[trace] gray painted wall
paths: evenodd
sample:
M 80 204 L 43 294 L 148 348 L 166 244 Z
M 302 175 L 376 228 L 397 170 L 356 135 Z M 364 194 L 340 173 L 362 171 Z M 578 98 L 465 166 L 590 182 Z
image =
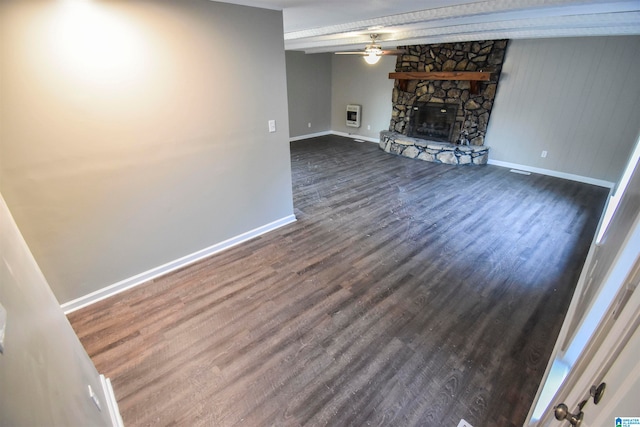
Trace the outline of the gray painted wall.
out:
M 390 122 L 392 107 L 392 93 L 394 81 L 388 78 L 388 74 L 395 70 L 396 56 L 384 56 L 376 65 L 368 65 L 361 56 L 334 55 L 333 60 L 332 75 L 331 129 L 334 131 L 354 134 L 377 139 L 381 130 L 388 130 Z M 362 104 L 362 119 L 360 128 L 346 127 L 346 108 L 348 104 Z
M 524 40 L 512 40 L 509 44 L 485 143 L 491 147 L 490 159 L 616 182 L 621 175 L 634 145 L 640 122 L 640 85 L 636 82 L 640 64 L 640 36 L 628 37 L 602 37 Z M 542 150 L 548 150 L 548 157 L 540 158 Z
M 4 354 L 0 354 L 0 426 L 111 426 L 106 400 L 100 384 L 99 375 L 60 308 L 52 292 L 38 267 L 11 216 L 3 198 L 0 196 L 0 255 L 3 261 L 0 265 L 0 302 L 7 311 L 7 325 L 4 343 Z M 102 413 L 95 407 L 88 394 L 89 384 L 101 401 Z
M 286 57 L 287 86 L 289 113 L 289 132 L 291 137 L 303 136 L 331 130 L 331 74 L 332 54 L 313 54 L 307 55 L 302 52 L 288 51 Z
M 0 121 L 0 189 L 35 257 L 59 301 L 65 302 L 293 214 L 288 134 L 285 61 L 281 12 L 206 1 L 40 2 L 4 1 L 0 4 Z M 278 132 L 268 133 L 267 120 L 276 119 Z

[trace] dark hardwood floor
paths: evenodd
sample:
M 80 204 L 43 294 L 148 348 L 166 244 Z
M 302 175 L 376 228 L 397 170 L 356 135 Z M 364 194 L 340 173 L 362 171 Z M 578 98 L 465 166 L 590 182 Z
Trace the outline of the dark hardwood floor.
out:
M 519 426 L 523 424 L 556 338 L 608 192 L 603 188 L 539 175 L 523 176 L 495 166 L 448 166 L 393 156 L 380 151 L 375 144 L 332 136 L 291 143 L 296 222 L 183 269 L 71 314 L 69 319 L 100 372 L 111 378 L 125 425 L 243 426 L 350 425 L 455 427 L 462 417 L 475 426 Z

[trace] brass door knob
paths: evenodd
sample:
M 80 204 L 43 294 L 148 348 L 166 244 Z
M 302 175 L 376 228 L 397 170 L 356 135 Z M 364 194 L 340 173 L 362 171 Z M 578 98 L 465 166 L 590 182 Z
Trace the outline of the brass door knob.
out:
M 572 414 L 568 411 L 568 407 L 563 403 L 562 403 L 554 407 L 554 414 L 556 419 L 561 421 L 566 419 L 570 424 L 574 426 L 579 427 L 583 420 L 584 414 L 581 410 L 578 414 Z

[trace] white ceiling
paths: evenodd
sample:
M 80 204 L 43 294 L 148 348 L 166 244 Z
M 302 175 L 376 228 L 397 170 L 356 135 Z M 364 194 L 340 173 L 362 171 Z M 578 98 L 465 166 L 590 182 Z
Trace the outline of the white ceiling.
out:
M 514 39 L 533 38 L 640 34 L 640 0 L 607 1 L 603 0 L 490 0 L 484 1 L 462 0 L 227 0 L 221 1 L 283 11 L 285 49 L 315 53 L 362 49 L 370 40 L 369 33 L 379 33 L 382 46 L 386 48 L 405 45 L 506 38 Z

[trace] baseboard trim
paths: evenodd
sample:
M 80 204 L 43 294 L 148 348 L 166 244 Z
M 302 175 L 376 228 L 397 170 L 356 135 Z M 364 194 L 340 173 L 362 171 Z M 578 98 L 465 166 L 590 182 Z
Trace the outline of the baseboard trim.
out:
M 112 426 L 117 427 L 124 427 L 124 424 L 120 414 L 119 409 L 115 395 L 110 379 L 105 377 L 104 375 L 100 374 L 100 379 L 107 406 L 112 424 Z
M 90 305 L 104 299 L 181 268 L 191 264 L 239 244 L 294 222 L 296 221 L 295 215 L 290 215 L 208 247 L 170 262 L 98 290 L 86 295 L 60 305 L 65 314 L 67 314 Z
M 378 138 L 367 137 L 365 136 L 349 133 L 331 130 L 330 134 L 349 138 L 356 139 L 360 139 L 365 141 L 372 142 L 378 144 L 381 140 Z
M 560 178 L 589 184 L 607 188 L 613 188 L 615 184 L 612 182 L 568 173 L 551 170 L 513 163 L 489 159 L 487 164 L 493 165 L 521 170 Z
M 379 142 L 379 138 L 375 138 L 344 132 L 336 131 L 330 130 L 332 131 L 327 131 L 310 134 L 293 137 L 289 138 L 289 141 L 292 142 L 324 136 L 329 135 L 335 135 L 355 139 L 360 139 L 365 141 L 372 142 L 378 144 Z
M 289 140 L 291 142 L 319 137 L 324 136 L 331 134 L 331 132 L 329 131 L 324 131 L 322 132 L 321 132 L 310 134 L 303 135 L 294 137 L 290 137 Z

